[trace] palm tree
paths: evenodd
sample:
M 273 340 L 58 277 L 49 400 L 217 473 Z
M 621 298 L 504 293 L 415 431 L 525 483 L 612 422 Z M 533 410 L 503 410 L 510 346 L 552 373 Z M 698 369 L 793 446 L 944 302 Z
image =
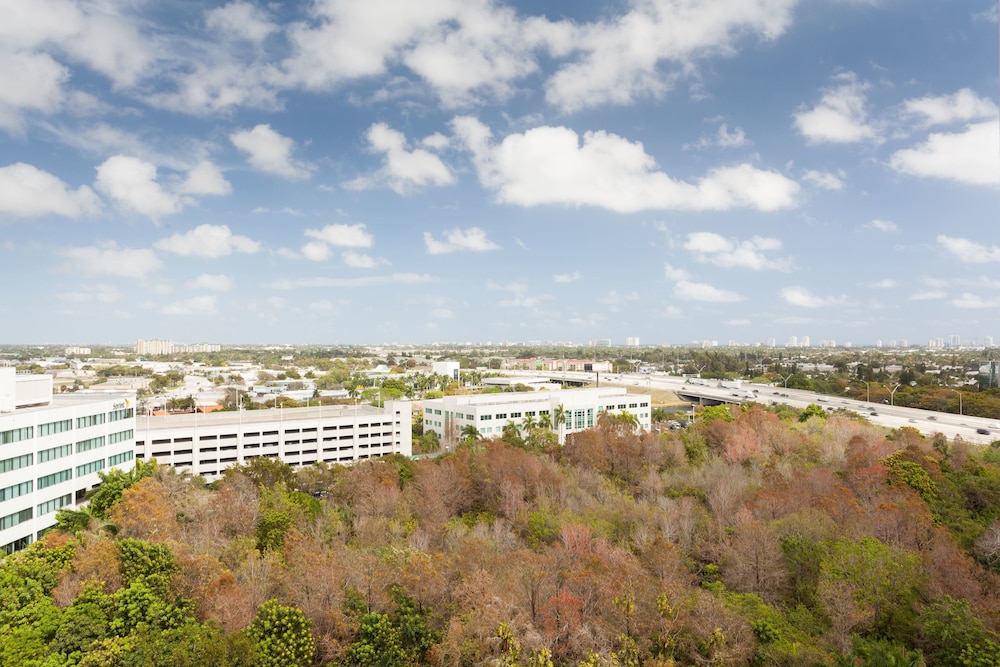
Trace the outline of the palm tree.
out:
M 532 430 L 538 427 L 538 422 L 532 414 L 526 414 L 522 421 L 521 427 L 523 431 L 530 434 Z
M 565 427 L 568 412 L 564 406 L 560 404 L 553 410 L 553 419 L 555 428 L 558 429 L 558 445 L 565 445 Z
M 463 443 L 469 443 L 481 440 L 483 436 L 476 426 L 472 424 L 468 424 L 463 426 L 460 432 L 460 438 Z

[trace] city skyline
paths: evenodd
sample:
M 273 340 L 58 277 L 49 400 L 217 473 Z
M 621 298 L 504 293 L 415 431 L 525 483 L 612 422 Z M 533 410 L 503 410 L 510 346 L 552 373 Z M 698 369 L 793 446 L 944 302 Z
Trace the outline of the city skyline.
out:
M 123 343 L 154 335 L 170 340 L 298 344 L 534 340 L 690 345 L 697 341 L 784 342 L 794 337 L 864 346 L 896 339 L 923 346 L 936 339 L 985 340 L 1000 325 L 1000 243 L 994 230 L 1000 203 L 1000 127 L 997 2 L 939 3 L 896 0 L 730 0 L 696 3 L 667 0 L 573 4 L 437 0 L 430 2 L 154 3 L 42 1 L 28 5 L 6 22 L 0 56 L 10 80 L 0 88 L 0 262 L 10 289 L 0 308 L 5 343 Z

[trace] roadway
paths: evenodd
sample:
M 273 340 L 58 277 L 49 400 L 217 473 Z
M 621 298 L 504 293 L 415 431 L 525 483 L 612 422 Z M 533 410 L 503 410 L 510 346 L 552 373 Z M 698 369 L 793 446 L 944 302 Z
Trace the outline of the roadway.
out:
M 602 383 L 672 391 L 679 396 L 704 399 L 709 402 L 741 403 L 754 401 L 766 405 L 783 404 L 802 409 L 813 403 L 825 408 L 852 410 L 875 424 L 889 428 L 911 427 L 925 435 L 940 433 L 951 439 L 957 436 L 970 443 L 985 445 L 1000 439 L 1000 424 L 997 420 L 862 401 L 841 397 L 824 395 L 809 391 L 743 382 L 739 389 L 718 386 L 719 380 L 685 378 L 657 373 L 648 374 L 632 373 L 617 374 L 603 373 L 599 375 Z M 572 372 L 509 371 L 510 375 L 549 377 L 554 381 L 582 382 L 588 378 L 593 382 L 596 378 L 594 373 Z M 747 392 L 755 393 L 756 398 L 746 397 Z M 986 429 L 988 434 L 977 433 L 977 429 Z

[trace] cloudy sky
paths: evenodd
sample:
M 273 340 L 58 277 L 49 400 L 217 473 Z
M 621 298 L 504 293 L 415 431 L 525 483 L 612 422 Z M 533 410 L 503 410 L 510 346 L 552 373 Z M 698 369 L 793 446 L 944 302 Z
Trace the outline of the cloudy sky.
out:
M 318 0 L 278 3 L 127 0 L 0 0 L 0 265 L 6 289 L 0 304 L 0 343 L 121 343 L 147 338 L 234 343 L 290 342 L 575 341 L 636 336 L 644 343 L 787 341 L 792 336 L 860 345 L 904 339 L 916 344 L 955 334 L 968 341 L 1000 336 L 1000 163 L 997 2 L 991 0 L 641 0 L 507 2 L 486 0 Z

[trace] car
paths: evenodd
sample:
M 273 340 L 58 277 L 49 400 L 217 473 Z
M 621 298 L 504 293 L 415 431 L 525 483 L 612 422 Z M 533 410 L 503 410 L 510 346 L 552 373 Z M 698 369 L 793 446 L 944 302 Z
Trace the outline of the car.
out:
M 908 421 L 911 423 L 917 423 L 918 420 L 914 418 L 910 418 Z
M 988 429 L 984 428 L 977 428 L 975 433 L 982 435 L 990 435 L 990 431 Z
M 933 415 L 931 415 L 927 417 L 928 420 L 933 421 L 937 421 L 937 417 Z
M 869 414 L 872 416 L 878 416 L 878 413 L 875 411 L 871 411 Z

